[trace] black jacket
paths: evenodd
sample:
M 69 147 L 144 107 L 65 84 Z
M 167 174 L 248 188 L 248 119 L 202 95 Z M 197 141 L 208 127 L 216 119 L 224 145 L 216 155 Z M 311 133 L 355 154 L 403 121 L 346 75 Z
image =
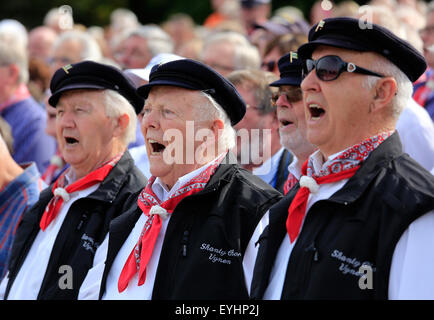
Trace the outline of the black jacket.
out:
M 146 185 L 147 180 L 135 165 L 127 150 L 96 191 L 84 198 L 79 199 L 72 204 L 56 238 L 44 278 L 37 299 L 76 299 L 81 284 L 86 276 L 88 269 L 92 267 L 95 251 L 104 239 L 107 233 L 110 221 L 128 208 L 130 204 L 126 202 L 130 195 L 136 193 Z M 8 268 L 9 272 L 9 278 L 5 295 L 6 300 L 13 283 L 40 229 L 39 223 L 46 206 L 53 196 L 50 186 L 41 193 L 39 201 L 24 214 L 18 228 L 12 250 L 10 263 Z M 73 284 L 72 289 L 60 289 L 59 281 L 63 274 L 60 269 L 62 265 L 71 266 L 73 273 Z
M 182 200 L 175 209 L 169 222 L 165 235 L 153 290 L 153 299 L 248 299 L 243 272 L 242 261 L 245 250 L 257 223 L 270 206 L 282 198 L 280 193 L 257 177 L 235 164 L 221 164 L 203 190 Z M 100 293 L 101 298 L 105 290 L 107 276 L 119 250 L 142 213 L 137 206 L 111 222 L 110 228 L 108 253 Z M 233 156 L 230 152 L 223 163 L 231 163 Z M 220 250 L 218 254 L 213 253 L 213 249 Z
M 288 168 L 289 164 L 292 162 L 293 156 L 287 149 L 284 149 L 284 150 L 279 161 L 278 168 L 276 174 L 275 184 L 275 188 L 282 193 L 284 192 L 284 186 L 289 173 Z
M 399 135 L 395 133 L 374 150 L 353 177 L 348 180 L 344 187 L 327 199 L 316 202 L 307 213 L 302 229 L 291 253 L 281 299 L 387 299 L 390 268 L 394 249 L 402 234 L 415 219 L 434 209 L 434 177 L 406 154 L 403 155 Z M 270 223 L 260 238 L 260 245 L 251 288 L 251 298 L 261 299 L 266 289 L 275 258 L 286 232 L 286 221 L 289 206 L 299 187 L 298 184 L 287 196 L 270 209 Z M 373 289 L 361 289 L 359 284 L 362 274 L 358 270 L 362 264 L 372 266 Z

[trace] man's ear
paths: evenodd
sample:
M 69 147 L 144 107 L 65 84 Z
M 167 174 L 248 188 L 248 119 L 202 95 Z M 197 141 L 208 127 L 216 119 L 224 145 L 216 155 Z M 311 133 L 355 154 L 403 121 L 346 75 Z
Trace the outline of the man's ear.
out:
M 370 110 L 370 111 L 374 112 L 384 108 L 385 107 L 389 106 L 392 100 L 397 93 L 398 87 L 395 79 L 391 77 L 385 77 L 378 80 L 374 88 L 373 87 L 374 92 L 373 93 L 374 95 Z
M 114 136 L 118 137 L 122 135 L 125 131 L 128 126 L 130 120 L 128 115 L 126 114 L 124 114 L 119 117 L 118 117 L 116 122 L 115 123 L 114 131 L 113 132 Z
M 16 64 L 12 64 L 8 66 L 8 78 L 10 79 L 10 83 L 13 84 L 14 84 L 18 83 L 19 73 L 19 68 Z
M 215 142 L 216 141 L 217 143 L 220 133 L 221 135 L 221 130 L 225 129 L 224 128 L 224 124 L 223 120 L 219 119 L 217 119 L 212 122 L 212 124 L 211 129 L 213 133 L 216 138 Z

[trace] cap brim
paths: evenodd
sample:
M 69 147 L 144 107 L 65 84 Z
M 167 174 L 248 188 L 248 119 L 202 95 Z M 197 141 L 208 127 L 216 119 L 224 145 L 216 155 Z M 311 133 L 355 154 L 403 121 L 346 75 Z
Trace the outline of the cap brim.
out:
M 146 99 L 147 98 L 150 91 L 154 86 L 170 86 L 193 90 L 200 90 L 195 87 L 196 86 L 188 85 L 187 83 L 183 83 L 178 81 L 168 80 L 157 80 L 142 86 L 137 89 L 138 94 L 144 98 Z
M 50 96 L 48 100 L 49 104 L 55 108 L 60 98 L 61 94 L 67 91 L 83 89 L 89 89 L 102 90 L 107 89 L 106 87 L 92 83 L 81 83 L 77 84 L 71 84 L 63 87 L 54 94 Z
M 269 84 L 269 86 L 275 87 L 279 87 L 284 85 L 299 86 L 300 86 L 301 82 L 300 79 L 288 78 L 282 78 L 278 80 Z

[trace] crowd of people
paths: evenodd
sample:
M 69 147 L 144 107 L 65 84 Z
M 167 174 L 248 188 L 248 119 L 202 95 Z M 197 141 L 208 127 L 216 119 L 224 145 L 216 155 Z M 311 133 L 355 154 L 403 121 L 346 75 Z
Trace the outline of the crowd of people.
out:
M 0 298 L 13 300 L 80 299 L 198 300 L 233 299 L 434 299 L 433 255 L 434 235 L 434 4 L 416 0 L 373 0 L 363 7 L 352 1 L 317 1 L 306 18 L 296 6 L 273 8 L 271 0 L 211 0 L 213 11 L 200 25 L 185 13 L 177 13 L 159 24 L 140 22 L 132 11 L 121 7 L 112 12 L 108 26 L 86 26 L 74 23 L 73 9 L 52 8 L 39 26 L 29 30 L 16 19 L 0 20 Z

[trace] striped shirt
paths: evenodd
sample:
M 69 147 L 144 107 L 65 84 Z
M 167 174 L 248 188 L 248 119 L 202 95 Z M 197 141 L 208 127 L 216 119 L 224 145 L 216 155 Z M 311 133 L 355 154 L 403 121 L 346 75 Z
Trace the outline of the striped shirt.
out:
M 5 275 L 12 245 L 16 230 L 16 229 L 24 211 L 38 201 L 40 192 L 47 186 L 40 178 L 40 175 L 35 163 L 32 163 L 26 167 L 24 171 L 4 188 L 0 192 L 0 280 Z

